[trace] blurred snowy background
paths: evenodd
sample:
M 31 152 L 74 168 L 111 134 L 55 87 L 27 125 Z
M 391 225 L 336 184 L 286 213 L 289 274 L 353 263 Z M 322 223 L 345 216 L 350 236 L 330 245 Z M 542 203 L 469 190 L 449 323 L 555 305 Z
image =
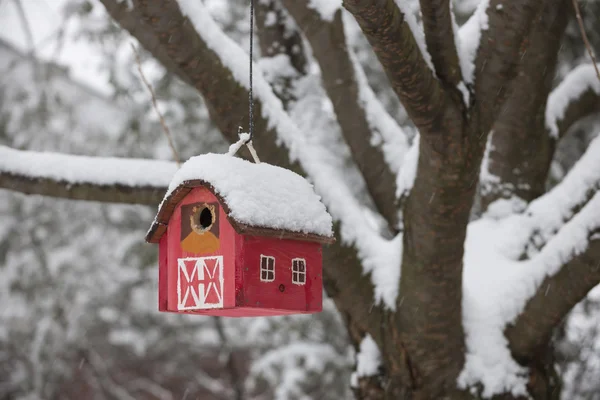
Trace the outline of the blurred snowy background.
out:
M 325 301 L 323 313 L 310 316 L 234 319 L 158 314 L 157 309 L 157 249 L 142 240 L 155 212 L 154 208 L 81 202 L 22 195 L 0 189 L 0 399 L 351 399 L 349 382 L 355 359 L 340 317 L 331 301 Z M 93 0 L 0 0 L 0 144 L 19 149 L 57 151 L 74 154 L 170 159 L 171 153 L 145 89 L 140 81 L 131 45 L 138 42 L 112 22 L 100 2 Z M 564 399 L 600 400 L 600 292 L 597 288 L 569 317 L 555 335 L 560 349 L 555 358 L 565 376 Z M 208 151 L 224 152 L 228 146 L 209 119 L 201 97 L 142 51 L 143 70 L 157 92 L 158 101 L 183 159 Z M 375 91 L 390 113 L 409 131 L 411 127 L 374 55 L 353 22 L 348 18 L 348 35 Z M 559 145 L 548 186 L 560 180 L 582 153 L 595 132 L 600 131 L 600 120 L 597 116 L 579 124 Z M 232 38 L 246 48 L 248 44 L 248 0 L 204 0 L 213 17 Z M 578 27 L 571 23 L 562 50 L 558 79 L 586 60 Z M 600 1 L 581 1 L 587 31 L 596 53 L 600 53 Z M 478 0 L 455 0 L 458 23 L 463 23 L 476 7 Z

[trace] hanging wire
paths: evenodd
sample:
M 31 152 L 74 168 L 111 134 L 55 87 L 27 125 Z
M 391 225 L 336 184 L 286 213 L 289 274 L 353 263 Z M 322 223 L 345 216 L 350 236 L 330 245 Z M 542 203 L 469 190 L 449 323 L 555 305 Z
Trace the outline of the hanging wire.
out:
M 249 61 L 249 126 L 248 133 L 244 133 L 241 126 L 239 127 L 238 132 L 239 140 L 235 143 L 229 147 L 228 155 L 234 156 L 241 146 L 246 145 L 255 163 L 260 163 L 260 160 L 252 143 L 254 127 L 253 120 L 253 44 L 253 36 L 254 14 L 254 0 L 250 0 L 250 38 Z
M 253 36 L 254 14 L 254 0 L 250 0 L 250 37 L 249 60 L 249 138 L 247 142 L 251 142 L 253 138 L 253 132 L 254 128 L 253 119 Z

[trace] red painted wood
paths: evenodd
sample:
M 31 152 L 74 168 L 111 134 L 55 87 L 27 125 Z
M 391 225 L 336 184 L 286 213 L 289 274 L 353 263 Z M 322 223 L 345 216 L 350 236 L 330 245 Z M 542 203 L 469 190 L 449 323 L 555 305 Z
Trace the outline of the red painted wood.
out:
M 185 251 L 181 248 L 181 240 L 182 206 L 197 203 L 217 203 L 216 197 L 205 188 L 195 188 L 184 198 L 176 208 L 170 220 L 167 231 L 168 243 L 168 310 L 175 312 L 193 312 L 189 311 L 178 310 L 178 259 L 187 258 L 209 257 L 222 256 L 223 260 L 222 268 L 224 281 L 223 288 L 223 308 L 230 308 L 235 306 L 235 256 L 234 243 L 236 234 L 232 227 L 229 223 L 222 207 L 218 207 L 219 243 L 217 251 L 196 253 Z M 189 224 L 189 220 L 183 222 Z M 215 297 L 209 296 L 209 300 Z M 202 310 L 194 310 L 195 313 Z
M 245 240 L 244 275 L 245 303 L 240 305 L 265 309 L 291 310 L 309 312 L 320 312 L 322 308 L 322 261 L 321 244 L 315 243 L 262 237 L 246 236 Z M 275 257 L 275 282 L 260 282 L 260 254 Z M 303 258 L 306 262 L 306 283 L 302 285 L 292 284 L 292 258 Z M 279 289 L 283 284 L 283 292 Z
M 233 317 L 279 315 L 320 312 L 322 308 L 322 245 L 318 243 L 258 236 L 246 236 L 236 233 L 228 221 L 222 206 L 218 205 L 218 228 L 210 231 L 213 236 L 195 235 L 189 229 L 189 205 L 197 203 L 218 203 L 216 197 L 207 189 L 200 187 L 192 190 L 177 206 L 169 221 L 166 234 L 162 237 L 159 246 L 159 311 Z M 214 270 L 216 257 L 222 257 L 223 287 L 221 294 L 224 302 L 218 308 L 184 309 L 199 305 L 190 293 L 200 293 L 200 288 L 206 290 L 219 285 L 218 279 L 206 272 Z M 260 254 L 275 257 L 275 282 L 260 282 Z M 298 285 L 292 282 L 292 258 L 303 258 L 306 262 L 306 284 Z M 209 289 L 205 301 L 214 306 L 220 299 L 214 290 Z M 198 258 L 202 258 L 204 277 L 192 273 Z M 182 239 L 186 249 L 204 249 L 197 253 L 182 249 Z M 178 264 L 181 260 L 188 276 L 182 273 Z M 182 291 L 178 293 L 178 280 Z M 187 298 L 182 292 L 188 292 Z M 186 237 L 182 238 L 182 231 Z
M 159 276 L 158 293 L 159 311 L 167 311 L 168 309 L 167 303 L 168 287 L 167 281 L 168 273 L 168 267 L 167 256 L 168 252 L 167 241 L 167 235 L 163 235 L 159 243 Z

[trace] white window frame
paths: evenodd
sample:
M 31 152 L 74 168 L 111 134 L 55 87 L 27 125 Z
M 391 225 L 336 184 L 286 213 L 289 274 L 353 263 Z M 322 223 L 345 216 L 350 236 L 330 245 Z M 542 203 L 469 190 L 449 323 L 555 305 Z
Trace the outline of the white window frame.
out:
M 301 258 L 295 258 L 293 259 L 292 260 L 292 283 L 296 285 L 305 285 L 306 283 L 307 264 L 305 259 Z M 300 261 L 303 265 L 305 269 L 301 272 L 299 268 L 295 268 L 296 265 L 299 265 Z M 302 277 L 303 279 L 301 280 L 298 278 Z M 296 276 L 298 277 L 296 280 Z
M 259 270 L 260 276 L 260 281 L 263 282 L 273 282 L 275 279 L 275 257 L 272 256 L 268 256 L 261 254 L 260 259 L 260 266 Z M 272 260 L 272 271 L 269 267 L 269 261 Z M 272 274 L 272 279 L 267 278 L 271 272 Z M 267 273 L 266 274 L 266 278 L 263 278 L 263 272 Z M 263 260 L 267 261 L 265 263 L 266 267 L 263 266 Z

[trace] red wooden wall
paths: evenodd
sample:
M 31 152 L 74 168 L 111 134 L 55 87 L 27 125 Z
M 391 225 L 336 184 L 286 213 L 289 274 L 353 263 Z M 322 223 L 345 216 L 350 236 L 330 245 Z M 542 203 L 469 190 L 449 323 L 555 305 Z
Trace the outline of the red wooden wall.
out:
M 293 310 L 297 312 L 320 312 L 322 305 L 322 259 L 321 244 L 309 242 L 264 237 L 246 236 L 244 240 L 243 274 L 244 288 L 244 305 L 266 309 Z M 275 282 L 260 282 L 260 255 L 275 257 Z M 292 258 L 303 258 L 306 262 L 306 283 L 302 285 L 292 283 Z

